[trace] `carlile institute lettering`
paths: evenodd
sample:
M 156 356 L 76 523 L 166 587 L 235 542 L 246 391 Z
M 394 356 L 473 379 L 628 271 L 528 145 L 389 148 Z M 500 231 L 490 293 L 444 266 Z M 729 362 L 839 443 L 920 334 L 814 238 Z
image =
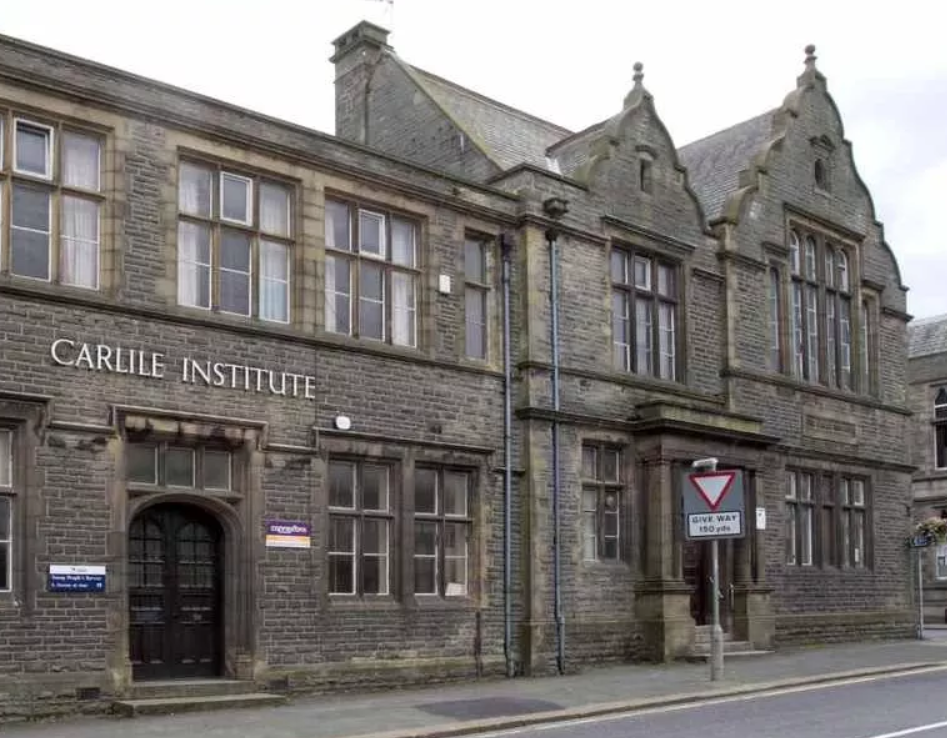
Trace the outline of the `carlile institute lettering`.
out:
M 314 400 L 316 392 L 315 376 L 208 359 L 200 360 L 183 356 L 175 372 L 174 364 L 162 353 L 116 345 L 89 343 L 63 338 L 54 341 L 50 346 L 50 356 L 56 365 L 107 373 L 132 375 L 161 381 L 173 373 L 185 384 L 243 390 L 249 392 Z

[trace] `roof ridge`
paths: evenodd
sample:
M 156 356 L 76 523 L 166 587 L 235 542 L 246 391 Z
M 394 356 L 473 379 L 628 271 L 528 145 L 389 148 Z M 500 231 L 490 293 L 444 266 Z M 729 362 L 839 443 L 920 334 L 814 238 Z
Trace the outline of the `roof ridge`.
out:
M 408 64 L 411 69 L 435 81 L 449 86 L 463 93 L 471 96 L 483 102 L 519 116 L 541 124 L 567 135 L 572 135 L 574 131 L 548 120 L 501 102 L 435 74 L 414 65 Z
M 909 329 L 915 326 L 928 324 L 942 321 L 947 322 L 947 313 L 940 314 L 921 318 L 916 318 L 907 325 Z

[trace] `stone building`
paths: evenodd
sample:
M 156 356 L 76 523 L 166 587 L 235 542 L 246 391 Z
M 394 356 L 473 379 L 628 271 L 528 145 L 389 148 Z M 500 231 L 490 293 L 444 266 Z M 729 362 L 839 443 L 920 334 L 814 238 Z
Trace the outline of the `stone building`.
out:
M 157 678 L 224 677 L 263 689 L 288 690 L 567 670 L 610 659 L 669 659 L 688 654 L 708 618 L 707 545 L 684 538 L 680 497 L 692 460 L 711 457 L 744 475 L 745 537 L 722 542 L 720 589 L 724 628 L 734 640 L 767 649 L 787 642 L 904 634 L 912 630 L 905 535 L 909 521 L 904 288 L 811 48 L 795 89 L 772 111 L 680 149 L 674 144 L 636 67 L 632 88 L 611 119 L 572 133 L 405 64 L 389 47 L 385 30 L 363 22 L 336 40 L 338 136 L 329 136 L 13 39 L 0 38 L 0 302 L 0 577 L 0 693 L 8 712 L 102 705 Z
M 914 504 L 914 520 L 919 521 L 932 516 L 947 517 L 947 314 L 913 321 L 909 324 L 908 404 L 915 418 L 911 441 L 916 469 L 913 478 Z M 947 623 L 947 546 L 935 544 L 921 552 L 923 558 L 925 586 L 925 616 L 932 622 Z

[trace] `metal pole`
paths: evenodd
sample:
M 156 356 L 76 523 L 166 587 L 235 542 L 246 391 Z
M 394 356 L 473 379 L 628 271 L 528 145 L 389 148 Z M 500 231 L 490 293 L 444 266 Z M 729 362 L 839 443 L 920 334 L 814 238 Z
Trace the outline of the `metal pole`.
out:
M 923 548 L 919 547 L 915 549 L 917 554 L 918 590 L 918 612 L 919 616 L 917 637 L 920 641 L 924 639 L 924 616 L 923 585 L 923 555 L 922 557 Z
M 720 613 L 719 600 L 720 596 L 719 583 L 719 554 L 718 539 L 714 538 L 711 542 L 712 574 L 712 622 L 711 645 L 711 681 L 716 681 L 722 679 L 724 662 L 723 654 L 722 633 L 720 622 Z

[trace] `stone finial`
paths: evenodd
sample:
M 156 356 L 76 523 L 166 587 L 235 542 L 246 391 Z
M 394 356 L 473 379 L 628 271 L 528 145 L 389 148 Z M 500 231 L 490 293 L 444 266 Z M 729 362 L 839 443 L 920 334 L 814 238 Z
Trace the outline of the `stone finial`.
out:
M 642 83 L 644 75 L 643 72 L 643 65 L 640 61 L 634 63 L 633 67 L 634 71 L 633 79 L 636 87 L 640 86 Z
M 805 59 L 805 65 L 807 70 L 815 70 L 815 63 L 817 58 L 815 54 L 816 48 L 814 44 L 810 44 L 805 47 L 806 58 Z

